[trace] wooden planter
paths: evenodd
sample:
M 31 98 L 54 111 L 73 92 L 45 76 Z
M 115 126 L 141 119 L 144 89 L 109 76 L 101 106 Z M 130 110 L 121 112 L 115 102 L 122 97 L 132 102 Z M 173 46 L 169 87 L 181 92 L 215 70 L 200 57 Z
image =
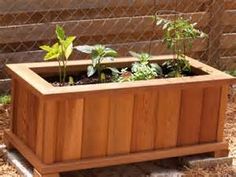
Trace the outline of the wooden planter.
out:
M 201 75 L 192 77 L 177 78 L 121 83 L 113 83 L 55 88 L 40 76 L 56 75 L 57 69 L 57 62 L 42 63 L 14 64 L 7 65 L 8 71 L 12 78 L 12 85 L 13 109 L 11 129 L 5 133 L 6 141 L 19 151 L 35 168 L 35 176 L 57 176 L 61 172 L 144 161 L 210 152 L 218 153 L 227 150 L 227 145 L 223 140 L 224 119 L 227 102 L 228 86 L 236 79 L 215 69 L 190 58 L 188 58 L 194 71 Z M 90 61 L 69 61 L 69 72 L 73 73 L 86 68 Z M 121 58 L 109 64 L 118 67 L 124 67 L 136 60 L 132 58 Z M 162 62 L 174 56 L 158 56 L 151 60 Z

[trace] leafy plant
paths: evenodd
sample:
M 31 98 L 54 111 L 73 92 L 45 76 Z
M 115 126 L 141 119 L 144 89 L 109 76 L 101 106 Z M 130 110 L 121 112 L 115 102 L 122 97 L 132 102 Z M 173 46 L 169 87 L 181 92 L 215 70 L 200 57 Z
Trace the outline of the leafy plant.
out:
M 6 105 L 11 103 L 11 96 L 9 95 L 1 95 L 0 98 L 0 104 Z
M 164 41 L 169 49 L 171 49 L 176 56 L 176 57 L 173 61 L 169 61 L 165 63 L 164 62 L 164 67 L 170 70 L 170 75 L 173 76 L 178 77 L 182 76 L 184 72 L 191 72 L 191 67 L 189 63 L 186 59 L 186 52 L 192 48 L 193 40 L 199 37 L 206 37 L 207 35 L 201 31 L 195 28 L 197 24 L 197 23 L 192 24 L 189 20 L 184 19 L 181 17 L 174 20 L 173 21 L 164 19 L 157 17 L 156 18 L 157 26 L 161 26 L 164 31 Z
M 117 56 L 117 52 L 114 50 L 110 48 L 106 48 L 105 46 L 101 45 L 95 45 L 93 46 L 85 45 L 83 46 L 78 46 L 74 48 L 78 50 L 79 51 L 91 55 L 92 63 L 92 65 L 88 66 L 87 71 L 87 76 L 90 77 L 97 73 L 98 75 L 99 82 L 103 82 L 105 79 L 106 78 L 104 73 L 103 72 L 107 67 L 104 65 L 102 65 L 102 61 L 108 59 L 108 60 L 112 60 Z
M 160 66 L 158 64 L 150 63 L 149 61 L 151 57 L 149 54 L 145 53 L 143 53 L 139 54 L 134 52 L 130 52 L 130 54 L 134 57 L 138 58 L 139 60 L 139 62 L 136 62 L 132 64 L 132 66 L 131 70 L 133 74 L 133 80 L 148 80 L 156 78 L 158 75 L 162 74 L 162 70 Z
M 150 63 L 150 58 L 152 57 L 148 54 L 147 53 L 143 53 L 139 54 L 134 52 L 130 52 L 130 54 L 134 57 L 139 59 L 139 61 L 132 64 L 131 71 L 128 71 L 128 68 L 122 69 L 120 73 L 119 70 L 115 69 L 111 70 L 116 74 L 116 78 L 115 80 L 119 82 L 133 81 L 142 80 L 148 80 L 157 78 L 160 75 L 162 75 L 162 71 L 161 67 L 157 64 L 153 63 Z
M 235 77 L 236 77 L 236 70 L 229 70 L 231 71 L 226 71 L 226 73 L 231 75 Z
M 44 58 L 45 61 L 53 60 L 57 60 L 59 65 L 59 79 L 61 86 L 65 85 L 67 73 L 67 62 L 72 53 L 73 49 L 73 41 L 77 38 L 74 36 L 66 36 L 64 31 L 62 27 L 58 26 L 56 28 L 56 34 L 58 41 L 58 42 L 51 46 L 47 45 L 40 46 L 41 49 L 47 52 L 47 53 Z

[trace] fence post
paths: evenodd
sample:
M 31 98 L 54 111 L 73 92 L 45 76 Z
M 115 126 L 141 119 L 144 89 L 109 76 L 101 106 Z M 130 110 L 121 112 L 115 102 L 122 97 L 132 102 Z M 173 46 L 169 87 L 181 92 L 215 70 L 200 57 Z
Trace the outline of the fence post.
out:
M 220 45 L 221 39 L 223 32 L 223 27 L 222 23 L 224 12 L 224 0 L 212 0 L 210 5 L 209 10 L 210 19 L 208 27 L 209 29 L 209 34 L 208 59 L 208 63 L 216 67 L 220 67 L 219 65 L 221 54 L 220 49 Z

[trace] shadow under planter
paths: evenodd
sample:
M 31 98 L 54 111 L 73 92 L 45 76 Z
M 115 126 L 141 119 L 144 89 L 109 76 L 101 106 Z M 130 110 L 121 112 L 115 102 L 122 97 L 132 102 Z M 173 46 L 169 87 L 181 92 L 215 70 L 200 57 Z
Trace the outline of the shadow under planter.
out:
M 12 79 L 12 85 L 13 111 L 11 125 L 11 129 L 5 132 L 6 143 L 19 151 L 35 168 L 35 177 L 56 177 L 62 172 L 91 168 L 138 162 L 212 152 L 217 156 L 221 156 L 229 148 L 223 139 L 224 118 L 226 109 L 229 84 L 234 82 L 235 78 L 191 58 L 187 57 L 193 69 L 197 76 L 178 78 L 160 79 L 120 83 L 108 83 L 88 85 L 61 87 L 54 87 L 44 79 L 44 76 L 56 75 L 57 69 L 57 62 L 18 64 L 7 65 L 7 69 Z M 68 69 L 70 73 L 84 70 L 92 62 L 87 60 L 68 62 Z M 135 61 L 135 58 L 121 58 L 111 62 L 103 63 L 122 68 Z M 151 59 L 160 63 L 174 56 L 158 56 Z

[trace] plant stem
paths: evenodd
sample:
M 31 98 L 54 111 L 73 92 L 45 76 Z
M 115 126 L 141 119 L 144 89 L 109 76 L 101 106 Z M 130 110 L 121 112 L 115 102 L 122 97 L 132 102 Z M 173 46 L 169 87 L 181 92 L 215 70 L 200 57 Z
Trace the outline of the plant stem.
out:
M 58 59 L 59 67 L 59 82 L 62 83 L 62 72 L 61 63 L 60 59 Z
M 63 80 L 62 78 L 63 85 L 65 85 L 66 77 L 66 67 L 67 65 L 65 61 L 65 58 L 63 58 Z

